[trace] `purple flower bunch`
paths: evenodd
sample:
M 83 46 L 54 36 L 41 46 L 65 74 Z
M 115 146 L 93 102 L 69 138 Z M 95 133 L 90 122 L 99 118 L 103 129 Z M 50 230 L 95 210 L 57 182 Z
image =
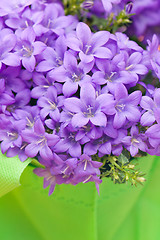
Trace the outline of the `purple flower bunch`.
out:
M 33 0 L 28 1 L 20 0 L 9 1 L 3 0 L 0 7 L 0 37 L 1 41 L 0 52 L 0 133 L 1 151 L 9 157 L 18 155 L 21 161 L 25 161 L 29 157 L 37 159 L 45 168 L 35 168 L 34 172 L 39 176 L 44 177 L 44 187 L 50 186 L 49 195 L 53 192 L 56 184 L 71 184 L 75 185 L 81 182 L 95 182 L 97 188 L 102 181 L 100 177 L 102 164 L 101 158 L 113 155 L 118 157 L 126 148 L 133 158 L 139 151 L 160 155 L 160 120 L 159 116 L 160 106 L 160 91 L 153 86 L 145 84 L 143 80 L 148 72 L 152 71 L 155 78 L 160 78 L 160 66 L 158 44 L 158 39 L 155 34 L 152 41 L 148 41 L 148 47 L 145 51 L 135 42 L 130 40 L 126 35 L 119 32 L 112 34 L 107 31 L 99 31 L 93 34 L 87 24 L 78 22 L 77 18 L 71 15 L 65 16 L 61 3 L 56 2 Z M 135 89 L 138 83 L 146 90 L 142 97 L 142 91 Z M 105 8 L 110 8 L 112 3 L 116 3 L 121 1 L 107 1 Z
M 124 7 L 128 2 L 132 2 L 133 0 L 132 1 L 124 0 L 107 0 L 109 1 L 103 0 L 94 0 L 93 3 L 91 10 L 91 12 L 97 15 L 102 17 L 102 16 L 106 17 L 107 16 L 112 12 L 117 13 L 124 8 Z
M 133 35 L 133 34 L 137 36 L 139 39 L 139 40 L 144 42 L 145 44 L 147 40 L 148 39 L 152 39 L 153 34 L 157 33 L 158 38 L 160 38 L 159 31 L 160 33 L 160 21 L 159 17 L 160 11 L 160 1 L 158 0 L 134 0 L 133 3 L 133 7 L 131 13 L 135 14 L 132 17 L 132 24 L 128 30 L 128 34 Z
M 129 1 L 125 0 L 95 0 L 91 8 L 90 9 L 90 13 L 95 15 L 101 18 L 108 19 L 106 18 L 113 14 L 116 17 L 125 7 L 126 13 L 131 14 L 131 17 L 132 23 L 128 29 L 127 30 L 127 34 L 130 36 L 134 36 L 138 37 L 139 41 L 145 43 L 146 45 L 147 38 L 151 40 L 154 33 L 158 34 L 158 38 L 160 38 L 159 31 L 160 33 L 160 20 L 159 16 L 160 12 L 160 1 L 158 0 L 133 0 Z

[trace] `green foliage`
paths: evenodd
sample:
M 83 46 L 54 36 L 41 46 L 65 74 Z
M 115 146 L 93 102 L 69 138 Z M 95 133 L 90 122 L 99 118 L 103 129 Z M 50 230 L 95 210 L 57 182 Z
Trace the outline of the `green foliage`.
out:
M 145 182 L 144 174 L 134 167 L 137 165 L 136 159 L 130 157 L 129 152 L 126 151 L 126 150 L 119 156 L 106 156 L 102 158 L 98 158 L 98 156 L 94 157 L 96 156 L 91 157 L 94 158 L 92 159 L 98 161 L 98 160 L 103 162 L 103 164 L 101 168 L 101 178 L 106 177 L 108 177 L 112 179 L 114 183 L 123 183 L 130 182 L 131 184 L 136 186 L 138 183 L 141 184 L 144 182 Z
M 91 27 L 93 31 L 97 31 L 97 27 L 99 31 L 100 30 L 106 30 L 112 32 L 110 33 L 115 33 L 115 32 L 120 30 L 122 32 L 126 31 L 126 27 L 130 24 L 131 24 L 131 22 L 130 17 L 134 14 L 129 14 L 127 13 L 125 8 L 117 15 L 115 15 L 112 11 L 110 14 L 107 18 L 100 18 L 94 15 L 90 18 L 90 27 Z
M 115 15 L 112 11 L 105 19 L 104 15 L 102 18 L 96 16 L 92 14 L 89 18 L 86 18 L 86 14 L 85 14 L 88 10 L 84 8 L 83 7 L 84 0 L 63 0 L 64 10 L 65 8 L 65 14 L 67 15 L 71 14 L 72 15 L 77 15 L 80 21 L 82 21 L 88 24 L 94 33 L 95 32 L 98 30 L 106 30 L 112 32 L 110 33 L 114 33 L 118 30 L 122 31 L 123 33 L 126 29 L 126 26 L 131 23 L 130 17 L 134 14 L 130 14 L 126 11 L 126 7 L 117 15 Z
M 82 3 L 85 1 L 83 0 L 62 0 L 64 6 L 65 12 L 66 15 L 70 15 L 68 14 L 74 15 L 78 15 L 80 17 L 81 14 L 80 14 Z

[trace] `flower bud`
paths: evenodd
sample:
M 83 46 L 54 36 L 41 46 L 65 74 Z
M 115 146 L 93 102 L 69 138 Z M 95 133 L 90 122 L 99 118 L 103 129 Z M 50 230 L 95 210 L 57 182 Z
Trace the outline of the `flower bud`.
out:
M 141 177 L 137 177 L 137 180 L 142 183 L 143 182 L 147 181 L 146 180 L 145 178 Z
M 88 9 L 92 8 L 94 4 L 93 0 L 86 0 L 81 4 L 81 8 Z
M 129 14 L 131 13 L 133 7 L 133 3 L 131 2 L 129 2 L 126 6 L 126 13 Z
M 129 163 L 128 168 L 133 169 L 134 169 L 135 165 L 131 164 L 130 165 Z

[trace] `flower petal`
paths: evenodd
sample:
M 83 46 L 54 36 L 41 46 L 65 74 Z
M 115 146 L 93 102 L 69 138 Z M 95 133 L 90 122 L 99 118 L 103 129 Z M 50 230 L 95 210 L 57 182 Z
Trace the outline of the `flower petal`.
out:
M 71 122 L 73 127 L 81 127 L 87 124 L 89 120 L 89 118 L 84 117 L 83 113 L 80 112 L 80 113 L 75 114 L 72 119 Z
M 13 53 L 8 53 L 6 54 L 5 55 L 5 56 L 1 61 L 5 64 L 9 66 L 13 66 L 13 67 L 21 65 L 20 64 L 20 60 L 19 56 Z
M 91 33 L 92 34 L 90 29 L 87 24 L 86 24 L 82 22 L 78 23 L 76 30 L 77 37 L 80 39 L 83 45 L 83 46 L 87 44 L 89 41 L 91 37 Z
M 34 72 L 33 71 L 35 67 L 36 61 L 34 56 L 32 56 L 28 58 L 23 58 L 22 61 L 23 66 L 30 72 Z
M 90 120 L 94 125 L 98 126 L 105 127 L 107 123 L 107 118 L 105 114 L 101 112 L 99 112 L 95 114 L 95 116 L 90 118 Z

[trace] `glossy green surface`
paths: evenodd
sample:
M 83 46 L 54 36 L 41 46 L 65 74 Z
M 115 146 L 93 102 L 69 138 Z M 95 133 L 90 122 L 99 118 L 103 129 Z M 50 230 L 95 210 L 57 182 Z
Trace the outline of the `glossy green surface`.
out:
M 146 176 L 147 180 L 143 186 L 134 187 L 124 184 L 120 185 L 116 184 L 105 178 L 100 187 L 100 197 L 97 193 L 93 183 L 81 184 L 75 186 L 65 185 L 57 186 L 53 195 L 48 198 L 48 189 L 43 189 L 42 184 L 43 180 L 32 173 L 34 167 L 30 165 L 25 169 L 21 177 L 21 186 L 11 192 L 0 198 L 0 239 L 5 240 L 29 240 L 110 240 L 160 240 L 160 192 L 159 188 L 160 178 L 160 157 L 150 156 L 139 159 L 139 168 L 146 172 Z

